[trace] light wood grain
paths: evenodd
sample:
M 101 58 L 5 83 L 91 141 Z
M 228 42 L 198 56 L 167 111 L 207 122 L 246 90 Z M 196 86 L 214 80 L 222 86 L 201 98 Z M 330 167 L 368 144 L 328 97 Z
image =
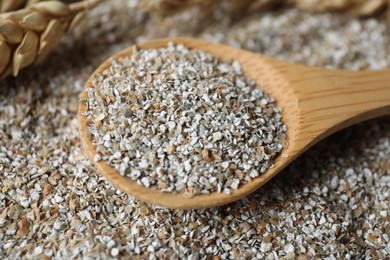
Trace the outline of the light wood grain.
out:
M 144 49 L 165 47 L 169 41 L 185 44 L 190 49 L 194 48 L 209 52 L 222 59 L 228 58 L 238 60 L 241 64 L 245 75 L 255 80 L 259 86 L 275 97 L 277 103 L 283 110 L 282 114 L 283 120 L 287 126 L 287 140 L 288 144 L 282 151 L 282 155 L 275 160 L 275 166 L 259 177 L 249 183 L 242 185 L 231 196 L 224 193 L 214 193 L 207 195 L 197 195 L 191 198 L 187 197 L 183 194 L 164 193 L 144 187 L 126 177 L 121 176 L 118 171 L 103 162 L 94 162 L 95 149 L 86 128 L 88 123 L 87 119 L 84 115 L 86 108 L 85 104 L 80 104 L 79 117 L 81 140 L 86 153 L 96 166 L 101 174 L 106 177 L 108 181 L 121 190 L 141 200 L 166 207 L 180 209 L 192 209 L 213 207 L 229 203 L 245 197 L 256 190 L 267 182 L 307 149 L 327 136 L 341 129 L 356 123 L 372 118 L 390 114 L 390 70 L 356 72 L 336 70 L 328 70 L 287 63 L 246 51 L 197 39 L 179 38 L 163 39 L 145 43 L 136 47 Z M 132 47 L 116 54 L 114 58 L 132 55 Z M 87 98 L 86 89 L 92 87 L 92 75 L 84 87 L 81 98 Z M 100 73 L 112 65 L 108 59 L 94 73 Z

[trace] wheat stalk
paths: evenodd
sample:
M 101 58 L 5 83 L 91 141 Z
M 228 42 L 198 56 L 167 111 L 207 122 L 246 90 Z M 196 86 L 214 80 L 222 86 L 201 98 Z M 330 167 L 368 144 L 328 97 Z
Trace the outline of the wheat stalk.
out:
M 379 11 L 384 9 L 389 6 L 389 0 L 334 0 L 330 1 L 314 0 L 294 0 L 297 7 L 305 10 L 322 11 L 344 11 L 355 15 L 366 16 L 373 15 Z
M 68 5 L 60 1 L 43 1 L 31 0 L 29 1 L 13 1 L 19 3 L 14 3 L 13 7 L 23 4 L 28 4 L 25 8 L 15 11 L 0 14 L 0 80 L 11 74 L 17 76 L 20 70 L 30 65 L 40 63 L 59 42 L 63 34 L 73 29 L 85 15 L 86 11 L 102 1 L 100 0 L 87 0 L 80 2 L 73 3 Z M 5 2 L 13 2 L 4 0 L 0 2 L 2 7 Z
M 196 5 L 200 6 L 203 10 L 207 11 L 219 5 L 223 2 L 230 4 L 232 12 L 236 12 L 242 10 L 248 10 L 257 11 L 281 4 L 286 5 L 292 5 L 303 10 L 319 12 L 328 11 L 340 11 L 362 16 L 367 16 L 372 15 L 390 6 L 390 0 L 251 0 L 253 1 L 245 0 L 216 0 L 212 1 L 208 0 L 145 0 L 143 3 L 145 8 L 150 11 L 154 11 L 158 12 L 164 16 L 170 15 L 186 8 Z

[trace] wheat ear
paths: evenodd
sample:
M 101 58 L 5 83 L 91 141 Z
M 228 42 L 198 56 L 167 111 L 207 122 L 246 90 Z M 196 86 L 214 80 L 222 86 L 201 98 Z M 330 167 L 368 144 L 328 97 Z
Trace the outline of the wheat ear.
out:
M 0 14 L 0 79 L 4 78 L 11 74 L 17 76 L 20 70 L 30 65 L 36 64 L 42 61 L 48 54 L 59 42 L 62 36 L 67 32 L 73 29 L 85 15 L 88 10 L 98 4 L 102 0 L 85 0 L 85 1 L 73 3 L 68 5 L 60 1 L 36 1 L 30 4 L 25 8 L 15 11 Z
M 183 9 L 196 5 L 200 6 L 203 10 L 207 11 L 218 6 L 223 2 L 228 2 L 231 6 L 230 11 L 235 12 L 245 10 L 259 11 L 277 5 L 291 5 L 303 10 L 318 12 L 329 11 L 339 11 L 361 16 L 367 16 L 375 14 L 389 6 L 390 2 L 389 0 L 314 0 L 216 0 L 212 1 L 206 0 L 143 0 L 143 6 L 149 11 L 155 11 L 165 16 L 173 14 Z
M 8 12 L 13 11 L 20 9 L 25 8 L 25 7 L 38 2 L 42 1 L 44 0 L 0 0 L 0 13 Z

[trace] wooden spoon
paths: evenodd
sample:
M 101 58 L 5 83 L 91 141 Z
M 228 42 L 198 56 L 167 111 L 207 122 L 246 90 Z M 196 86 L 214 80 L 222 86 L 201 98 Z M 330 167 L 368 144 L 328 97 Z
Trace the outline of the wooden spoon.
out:
M 85 152 L 94 163 L 102 175 L 117 188 L 137 198 L 146 202 L 170 208 L 181 209 L 193 209 L 213 207 L 229 203 L 245 197 L 266 183 L 307 149 L 329 135 L 341 129 L 356 123 L 372 118 L 390 114 L 390 70 L 352 72 L 354 71 L 329 70 L 287 63 L 247 51 L 198 39 L 182 38 L 172 38 L 153 41 L 137 45 L 137 48 L 144 49 L 166 47 L 168 43 L 183 44 L 190 49 L 196 49 L 208 52 L 222 59 L 233 59 L 240 62 L 246 76 L 255 80 L 257 84 L 276 99 L 278 106 L 282 108 L 283 121 L 287 126 L 287 145 L 276 159 L 274 163 L 275 167 L 271 168 L 265 173 L 246 184 L 242 185 L 230 195 L 215 192 L 207 195 L 196 195 L 190 198 L 184 194 L 165 193 L 142 186 L 129 178 L 121 176 L 119 172 L 102 161 L 96 162 L 93 159 L 95 155 L 95 148 L 87 131 L 88 120 L 84 114 L 86 110 L 86 105 L 80 103 L 79 112 L 79 118 L 81 139 Z M 115 54 L 114 59 L 131 55 L 133 47 Z M 93 73 L 100 73 L 111 66 L 111 61 L 107 60 Z M 86 84 L 80 98 L 87 98 L 86 88 L 92 88 L 92 75 Z

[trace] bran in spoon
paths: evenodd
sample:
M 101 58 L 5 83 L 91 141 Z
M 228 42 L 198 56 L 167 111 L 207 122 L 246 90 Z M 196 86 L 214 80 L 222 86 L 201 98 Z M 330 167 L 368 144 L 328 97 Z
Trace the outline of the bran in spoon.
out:
M 113 62 L 110 68 L 95 77 L 94 88 L 88 89 L 88 106 L 87 115 L 93 122 L 88 128 L 96 148 L 97 153 L 94 159 L 106 161 L 123 175 L 127 176 L 148 188 L 157 188 L 164 192 L 187 192 L 191 194 L 205 194 L 216 191 L 230 194 L 232 189 L 237 189 L 241 183 L 245 183 L 265 172 L 271 165 L 276 154 L 281 151 L 285 137 L 286 128 L 282 121 L 279 109 L 272 98 L 243 75 L 240 64 L 236 61 L 228 63 L 221 62 L 210 54 L 200 51 L 191 51 L 182 45 L 175 46 L 171 44 L 166 48 L 135 51 L 133 55 Z
M 112 62 L 112 66 L 100 75 L 95 75 L 94 88 L 88 89 L 87 115 L 92 121 L 88 128 L 96 148 L 95 161 L 104 160 L 119 171 L 122 175 L 127 176 L 148 188 L 157 188 L 164 192 L 186 192 L 190 195 L 195 194 L 207 194 L 215 191 L 230 194 L 242 184 L 250 181 L 266 171 L 271 166 L 276 155 L 282 150 L 285 139 L 286 126 L 282 123 L 281 110 L 276 105 L 274 99 L 257 86 L 254 81 L 244 76 L 240 64 L 236 61 L 222 62 L 207 52 L 188 50 L 185 46 L 169 44 L 167 48 L 135 51 L 132 56 Z

